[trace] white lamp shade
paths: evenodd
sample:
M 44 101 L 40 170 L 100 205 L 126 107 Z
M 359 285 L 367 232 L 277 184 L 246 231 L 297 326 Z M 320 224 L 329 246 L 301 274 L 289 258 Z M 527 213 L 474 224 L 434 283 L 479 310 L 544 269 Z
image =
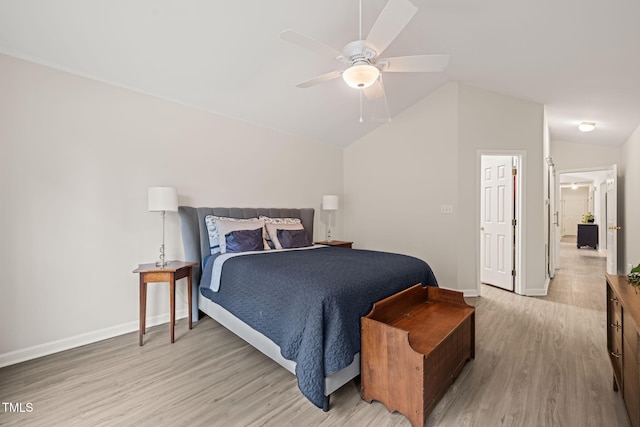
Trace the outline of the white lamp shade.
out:
M 176 189 L 171 187 L 152 187 L 148 189 L 148 211 L 178 211 L 178 201 Z
M 339 204 L 337 195 L 324 195 L 322 201 L 322 206 L 323 210 L 338 210 Z
M 344 71 L 342 76 L 344 81 L 351 87 L 356 89 L 367 88 L 373 84 L 379 76 L 380 72 L 376 67 L 368 64 L 360 64 L 358 65 L 354 65 Z

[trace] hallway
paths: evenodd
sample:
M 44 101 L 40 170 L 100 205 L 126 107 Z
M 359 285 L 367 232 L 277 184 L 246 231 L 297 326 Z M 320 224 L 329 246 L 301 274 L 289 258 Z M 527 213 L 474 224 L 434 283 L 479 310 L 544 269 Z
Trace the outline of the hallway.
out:
M 606 254 L 601 253 L 594 249 L 586 247 L 579 250 L 576 246 L 576 236 L 563 236 L 560 245 L 560 264 L 555 276 L 550 285 L 548 295 L 543 299 L 551 301 L 598 310 L 603 312 L 606 319 L 606 289 L 604 276 L 606 272 Z M 603 321 L 603 331 L 605 326 Z
M 524 297 L 487 285 L 482 285 L 482 297 L 466 300 L 477 308 L 476 359 L 468 365 L 429 418 L 428 425 L 451 426 L 468 426 L 489 425 L 496 426 L 607 426 L 626 427 L 630 426 L 622 399 L 612 388 L 612 371 L 606 348 L 606 293 L 605 276 L 606 258 L 595 250 L 587 248 L 577 249 L 575 238 L 561 242 L 561 266 L 551 283 L 547 297 Z

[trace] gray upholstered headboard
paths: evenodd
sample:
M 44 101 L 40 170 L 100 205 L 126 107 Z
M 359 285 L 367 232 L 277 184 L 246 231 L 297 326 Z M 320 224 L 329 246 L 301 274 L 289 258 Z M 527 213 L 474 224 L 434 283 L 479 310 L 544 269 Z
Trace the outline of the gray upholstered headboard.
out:
M 198 262 L 197 266 L 193 270 L 192 292 L 193 300 L 193 308 L 192 319 L 198 321 L 198 290 L 201 274 L 201 262 L 210 252 L 209 238 L 204 218 L 208 215 L 236 218 L 256 218 L 261 215 L 277 218 L 300 218 L 303 225 L 309 236 L 309 241 L 313 241 L 314 208 L 297 209 L 275 208 L 218 208 L 179 206 L 179 213 L 185 257 L 185 261 Z

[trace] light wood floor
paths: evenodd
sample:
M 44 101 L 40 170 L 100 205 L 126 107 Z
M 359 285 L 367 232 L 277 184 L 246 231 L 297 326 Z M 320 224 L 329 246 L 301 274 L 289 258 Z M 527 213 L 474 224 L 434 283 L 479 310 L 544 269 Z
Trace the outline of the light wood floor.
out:
M 137 345 L 137 332 L 31 361 L 0 369 L 0 401 L 5 402 L 32 402 L 32 413 L 6 414 L 0 405 L 0 425 L 41 426 L 326 426 L 410 426 L 409 420 L 397 413 L 389 413 L 381 403 L 368 404 L 360 399 L 358 384 L 352 381 L 332 396 L 332 408 L 327 414 L 313 406 L 300 394 L 293 376 L 211 320 L 205 318 L 188 333 L 185 320 L 177 323 L 175 344 L 169 344 L 168 324 L 150 329 L 142 348 Z M 620 395 L 612 391 L 612 373 L 606 353 L 604 259 L 591 249 L 576 249 L 575 244 L 562 244 L 562 265 L 545 298 L 528 298 L 483 285 L 481 297 L 467 300 L 477 308 L 476 359 L 470 362 L 428 419 L 429 426 L 629 426 Z

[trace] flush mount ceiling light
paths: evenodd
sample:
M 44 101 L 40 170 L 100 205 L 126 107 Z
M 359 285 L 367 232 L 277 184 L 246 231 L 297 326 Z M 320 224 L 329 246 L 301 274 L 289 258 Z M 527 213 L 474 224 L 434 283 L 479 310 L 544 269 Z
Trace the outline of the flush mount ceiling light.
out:
M 578 125 L 578 129 L 583 132 L 590 132 L 594 130 L 596 125 L 596 123 L 594 122 L 582 122 Z
M 342 76 L 345 82 L 352 88 L 361 89 L 371 86 L 377 79 L 380 73 L 379 69 L 372 65 L 364 63 L 365 64 L 357 64 L 350 67 L 343 72 Z

